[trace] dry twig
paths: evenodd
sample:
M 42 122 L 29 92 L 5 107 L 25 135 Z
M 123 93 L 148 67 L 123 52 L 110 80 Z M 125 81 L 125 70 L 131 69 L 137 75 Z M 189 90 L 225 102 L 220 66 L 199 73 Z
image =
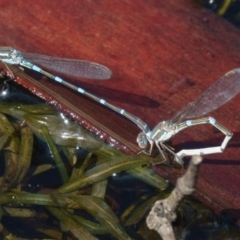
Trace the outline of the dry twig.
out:
M 161 237 L 165 240 L 174 240 L 175 238 L 172 226 L 172 222 L 176 220 L 176 209 L 180 202 L 184 196 L 189 195 L 195 190 L 194 188 L 197 181 L 197 176 L 198 170 L 203 159 L 199 156 L 193 156 L 191 160 L 188 168 L 185 174 L 177 180 L 177 183 L 175 188 L 167 199 L 156 201 L 149 214 L 146 220 L 148 227 L 157 231 Z

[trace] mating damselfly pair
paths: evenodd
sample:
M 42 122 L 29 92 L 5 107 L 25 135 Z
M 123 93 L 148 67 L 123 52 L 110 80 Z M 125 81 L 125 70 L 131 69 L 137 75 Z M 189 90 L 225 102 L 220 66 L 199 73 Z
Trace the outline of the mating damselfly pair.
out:
M 183 156 L 202 155 L 223 152 L 232 136 L 232 132 L 211 117 L 198 118 L 218 108 L 237 95 L 240 90 L 240 69 L 233 70 L 227 73 L 195 100 L 181 110 L 170 120 L 160 122 L 151 130 L 143 120 L 136 116 L 90 93 L 79 87 L 69 83 L 61 78 L 50 73 L 51 70 L 63 74 L 70 76 L 97 79 L 107 79 L 111 77 L 111 71 L 106 67 L 99 64 L 81 60 L 58 58 L 54 58 L 47 56 L 36 54 L 22 54 L 18 51 L 9 47 L 0 47 L 0 59 L 3 63 L 16 65 L 24 67 L 40 73 L 82 94 L 122 115 L 137 125 L 141 130 L 136 139 L 139 146 L 147 154 L 151 155 L 155 145 L 165 160 L 164 151 L 170 152 L 175 156 L 175 160 L 181 164 Z M 164 143 L 168 140 L 182 130 L 199 124 L 211 124 L 225 135 L 225 138 L 220 146 L 204 148 L 200 149 L 182 150 L 176 153 Z

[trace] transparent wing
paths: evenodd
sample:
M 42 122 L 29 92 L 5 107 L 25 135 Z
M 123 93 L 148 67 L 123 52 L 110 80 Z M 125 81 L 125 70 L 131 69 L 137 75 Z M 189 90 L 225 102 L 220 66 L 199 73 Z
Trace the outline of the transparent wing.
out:
M 103 65 L 96 63 L 83 60 L 70 59 L 64 58 L 55 58 L 48 56 L 38 54 L 30 53 L 25 53 L 27 54 L 22 54 L 25 59 L 26 60 L 46 69 L 55 71 L 56 72 L 71 76 L 78 77 L 94 79 L 108 79 L 110 78 L 112 73 L 110 69 Z
M 240 90 L 240 68 L 232 70 L 224 75 L 214 84 L 209 88 L 194 101 L 189 104 L 184 108 L 177 113 L 171 120 L 173 122 L 178 122 L 188 118 L 195 118 L 206 114 L 218 108 L 230 100 L 238 94 Z

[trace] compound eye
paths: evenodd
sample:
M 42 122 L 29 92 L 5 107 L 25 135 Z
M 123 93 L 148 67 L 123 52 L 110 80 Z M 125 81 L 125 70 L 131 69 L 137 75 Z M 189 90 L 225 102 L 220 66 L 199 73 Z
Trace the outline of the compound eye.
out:
M 148 138 L 147 140 L 146 133 L 145 135 L 142 131 L 142 133 L 139 133 L 136 140 L 137 140 L 137 142 L 140 148 L 142 148 L 142 149 L 147 147 L 148 143 Z

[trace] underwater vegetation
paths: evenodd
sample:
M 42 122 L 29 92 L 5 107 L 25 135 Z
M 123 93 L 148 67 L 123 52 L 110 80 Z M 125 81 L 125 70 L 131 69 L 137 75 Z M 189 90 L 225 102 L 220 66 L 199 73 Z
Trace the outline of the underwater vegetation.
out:
M 32 223 L 38 221 L 49 222 L 47 212 L 52 219 L 53 227 L 49 223 L 43 228 L 42 224 L 31 226 L 35 230 L 30 237 L 28 229 L 25 234 L 19 229 L 19 235 L 15 235 L 2 221 L 1 227 L 4 238 L 10 237 L 14 239 L 34 237 L 37 233 L 41 233 L 43 238 L 62 239 L 62 231 L 70 239 L 98 239 L 93 235 L 109 234 L 118 239 L 132 239 L 126 232 L 110 204 L 114 205 L 110 196 L 106 193 L 108 185 L 108 178 L 114 174 L 124 171 L 145 181 L 160 191 L 166 189 L 168 185 L 167 181 L 147 167 L 152 159 L 147 155 L 128 156 L 115 149 L 60 113 L 54 108 L 44 103 L 26 104 L 12 101 L 4 97 L 0 103 L 0 152 L 2 160 L 1 165 L 0 192 L 1 213 L 2 220 L 6 217 L 21 218 L 22 223 L 31 218 Z M 31 186 L 38 176 L 42 176 L 41 184 L 35 189 Z M 50 177 L 48 172 L 54 172 L 54 176 Z M 57 220 L 61 223 L 61 227 L 56 224 Z
M 1 147 L 5 161 L 5 170 L 1 178 L 0 193 L 1 204 L 10 203 L 14 209 L 22 212 L 22 216 L 24 216 L 24 208 L 18 209 L 17 205 L 33 204 L 45 206 L 46 209 L 62 222 L 65 230 L 69 231 L 79 239 L 97 239 L 93 236 L 94 230 L 85 228 L 86 223 L 82 224 L 78 223 L 87 219 L 80 220 L 78 215 L 68 209 L 83 209 L 99 221 L 103 225 L 97 227 L 101 229 L 101 233 L 110 233 L 119 239 L 130 239 L 120 224 L 118 218 L 104 200 L 107 186 L 107 178 L 115 173 L 129 170 L 132 175 L 140 176 L 142 180 L 146 179 L 148 183 L 162 190 L 166 188 L 168 184 L 165 180 L 145 166 L 149 164 L 151 160 L 149 156 L 141 155 L 134 157 L 125 155 L 116 150 L 108 149 L 107 145 L 93 136 L 77 124 L 64 117 L 53 108 L 44 104 L 23 105 L 7 103 L 0 103 L 1 115 L 0 114 L 1 127 Z M 59 181 L 61 184 L 47 194 L 30 193 L 23 191 L 24 187 L 24 179 L 31 165 L 32 157 L 34 146 L 33 147 L 34 136 L 45 142 L 49 149 L 55 166 L 59 173 Z M 83 161 L 79 164 L 77 157 L 77 148 L 91 149 Z M 46 163 L 38 166 L 36 172 L 42 172 L 48 170 L 47 165 L 51 165 Z M 90 186 L 92 187 L 87 189 L 89 194 L 85 195 L 81 194 L 81 189 Z M 12 121 L 8 120 L 7 116 L 14 117 Z M 67 159 L 64 161 L 61 153 Z M 92 167 L 89 169 L 89 162 Z M 40 192 L 44 192 L 43 188 Z

